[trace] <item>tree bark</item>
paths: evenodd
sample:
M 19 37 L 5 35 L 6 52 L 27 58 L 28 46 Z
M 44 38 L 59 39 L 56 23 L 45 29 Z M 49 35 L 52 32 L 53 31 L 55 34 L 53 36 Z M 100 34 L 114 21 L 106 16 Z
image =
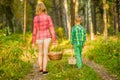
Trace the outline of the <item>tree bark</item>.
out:
M 26 0 L 24 0 L 24 25 L 23 36 L 24 41 L 26 37 Z
M 65 27 L 66 35 L 69 40 L 70 38 L 70 34 L 71 30 L 70 19 L 68 12 L 68 7 L 67 0 L 63 0 L 64 6 L 64 12 L 65 16 L 63 17 L 66 17 L 66 26 L 68 27 Z
M 71 9 L 70 12 L 71 10 L 71 26 L 72 26 L 76 23 L 74 22 L 75 20 L 75 0 L 71 0 L 70 4 L 71 6 L 70 5 Z
M 106 11 L 106 0 L 103 0 L 103 15 L 104 27 L 104 39 L 106 43 L 107 41 L 107 24 Z
M 92 14 L 93 18 L 93 24 L 94 30 L 94 34 L 98 33 L 97 32 L 96 19 L 96 1 L 94 0 L 92 0 L 93 6 L 93 11 L 92 9 L 93 15 Z
M 79 1 L 77 0 L 75 0 L 75 16 L 79 15 L 78 14 L 78 11 Z
M 118 12 L 119 11 L 117 7 L 118 7 L 118 0 L 114 0 L 114 18 L 115 18 L 114 22 L 115 26 L 114 24 L 115 28 L 115 32 L 118 33 L 118 25 L 119 21 L 118 23 L 119 18 L 118 15 L 119 17 Z
M 91 0 L 88 0 L 88 14 L 89 24 L 90 30 L 91 40 L 94 40 L 94 36 L 93 27 L 92 19 L 91 10 L 91 4 L 90 6 Z

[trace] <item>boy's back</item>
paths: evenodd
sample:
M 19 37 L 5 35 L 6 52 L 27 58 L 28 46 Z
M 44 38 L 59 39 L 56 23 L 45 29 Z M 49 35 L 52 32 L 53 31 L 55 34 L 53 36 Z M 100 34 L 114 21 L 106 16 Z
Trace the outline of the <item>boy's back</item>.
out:
M 73 44 L 83 46 L 85 41 L 86 41 L 86 32 L 82 26 L 80 25 L 76 25 L 74 26 L 73 26 L 71 34 L 71 44 Z

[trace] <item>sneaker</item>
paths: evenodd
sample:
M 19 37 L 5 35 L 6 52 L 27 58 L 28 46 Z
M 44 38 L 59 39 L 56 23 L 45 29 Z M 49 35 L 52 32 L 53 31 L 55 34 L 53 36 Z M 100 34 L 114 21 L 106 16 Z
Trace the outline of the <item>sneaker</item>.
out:
M 48 71 L 44 71 L 42 72 L 43 74 L 44 75 L 48 74 Z

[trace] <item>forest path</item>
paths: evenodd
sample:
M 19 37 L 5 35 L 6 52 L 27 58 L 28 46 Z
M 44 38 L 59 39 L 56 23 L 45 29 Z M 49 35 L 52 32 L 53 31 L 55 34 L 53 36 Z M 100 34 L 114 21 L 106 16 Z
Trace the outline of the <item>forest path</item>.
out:
M 116 76 L 109 73 L 103 66 L 98 64 L 93 61 L 90 60 L 86 58 L 83 58 L 83 63 L 92 68 L 93 68 L 96 73 L 104 80 L 118 80 Z M 87 46 L 83 48 L 83 54 L 82 52 L 83 56 L 85 52 L 86 53 L 88 47 Z
M 36 61 L 33 65 L 33 68 L 30 73 L 26 76 L 25 76 L 24 80 L 44 80 L 44 75 L 40 72 L 39 71 L 39 67 L 37 62 Z
M 94 69 L 95 72 L 104 80 L 118 80 L 116 76 L 109 73 L 107 71 L 103 66 L 96 63 L 95 62 L 88 59 L 83 58 L 83 63 L 88 66 Z M 32 73 L 30 73 L 26 76 L 24 80 L 44 80 L 44 76 L 45 77 L 42 73 L 39 72 L 39 67 L 37 62 L 33 64 L 33 70 L 30 72 Z M 68 49 L 64 50 L 64 53 L 71 53 L 72 51 L 72 49 Z M 87 51 L 87 47 L 84 47 L 83 52 L 84 55 L 85 51 Z

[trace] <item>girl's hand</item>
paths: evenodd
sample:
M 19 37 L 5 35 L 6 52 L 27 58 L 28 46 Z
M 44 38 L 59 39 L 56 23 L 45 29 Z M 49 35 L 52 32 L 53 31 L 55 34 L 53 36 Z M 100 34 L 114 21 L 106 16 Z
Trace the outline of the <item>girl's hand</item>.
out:
M 32 48 L 35 48 L 35 44 L 32 44 Z

